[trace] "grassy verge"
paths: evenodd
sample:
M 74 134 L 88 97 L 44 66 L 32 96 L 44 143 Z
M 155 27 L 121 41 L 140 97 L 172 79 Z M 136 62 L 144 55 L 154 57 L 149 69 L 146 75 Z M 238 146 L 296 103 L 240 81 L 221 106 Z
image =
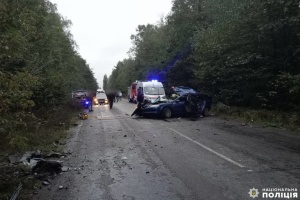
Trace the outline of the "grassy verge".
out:
M 2 138 L 0 141 L 0 199 L 10 199 L 21 181 L 23 186 L 18 199 L 31 199 L 34 191 L 41 187 L 41 182 L 34 178 L 33 174 L 27 174 L 24 176 L 15 176 L 15 172 L 28 172 L 23 165 L 18 165 L 10 164 L 8 160 L 8 155 L 11 155 L 15 153 L 23 153 L 27 151 L 34 151 L 39 150 L 43 153 L 54 152 L 62 153 L 63 147 L 62 145 L 55 145 L 59 143 L 63 145 L 69 133 L 68 131 L 71 125 L 75 123 L 78 119 L 78 110 L 72 107 L 65 106 L 64 108 L 51 111 L 40 111 L 40 113 L 34 113 L 39 118 L 33 118 L 27 121 L 26 126 L 11 128 L 10 133 L 2 134 Z M 12 116 L 8 116 L 8 119 L 13 119 L 13 113 Z
M 235 107 L 230 107 L 225 105 L 221 103 L 219 103 L 215 105 L 211 111 L 213 113 L 216 115 L 229 118 L 239 120 L 248 123 L 256 124 L 268 127 L 274 127 L 283 128 L 289 130 L 296 131 L 300 132 L 300 117 L 299 113 L 295 112 L 289 112 L 273 111 L 261 109 L 262 110 L 253 110 L 245 108 Z

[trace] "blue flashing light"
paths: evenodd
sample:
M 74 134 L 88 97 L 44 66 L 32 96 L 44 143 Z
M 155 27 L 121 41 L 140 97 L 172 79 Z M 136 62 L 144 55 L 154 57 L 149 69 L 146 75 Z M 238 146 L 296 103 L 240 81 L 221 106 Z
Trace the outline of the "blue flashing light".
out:
M 86 100 L 85 104 L 89 104 L 88 100 L 87 102 Z
M 153 80 L 150 82 L 159 82 L 157 80 Z

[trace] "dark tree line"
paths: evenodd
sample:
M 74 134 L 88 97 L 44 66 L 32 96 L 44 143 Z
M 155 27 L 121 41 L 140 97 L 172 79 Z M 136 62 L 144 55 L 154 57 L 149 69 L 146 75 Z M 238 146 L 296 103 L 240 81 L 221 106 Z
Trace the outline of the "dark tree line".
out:
M 75 89 L 97 89 L 97 84 L 92 71 L 84 59 L 80 56 L 76 50 L 76 45 L 69 30 L 71 22 L 62 18 L 53 4 L 47 0 L 0 0 L 0 110 L 0 135 L 2 142 L 9 142 L 21 146 L 26 143 L 26 137 L 24 133 L 28 135 L 33 134 L 35 129 L 44 121 L 47 121 L 48 114 L 54 112 L 62 112 L 65 105 L 70 101 L 71 95 L 71 91 Z
M 171 13 L 157 24 L 139 25 L 136 30 L 136 34 L 131 36 L 132 46 L 129 52 L 130 58 L 119 61 L 108 79 L 108 87 L 120 88 L 124 94 L 132 81 L 156 78 L 163 82 L 167 88 L 173 85 L 183 85 L 190 86 L 210 94 L 217 100 L 229 105 L 257 108 L 265 108 L 277 110 L 300 110 L 300 104 L 300 55 L 300 45 L 299 0 L 271 0 L 267 1 L 257 0 L 174 0 Z

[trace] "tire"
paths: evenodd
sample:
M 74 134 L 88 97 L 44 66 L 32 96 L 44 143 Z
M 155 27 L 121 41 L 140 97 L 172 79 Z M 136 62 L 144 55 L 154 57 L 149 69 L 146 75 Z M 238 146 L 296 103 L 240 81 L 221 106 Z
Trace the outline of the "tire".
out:
M 170 118 L 172 115 L 172 110 L 168 107 L 167 107 L 163 109 L 161 113 L 161 116 L 164 118 Z

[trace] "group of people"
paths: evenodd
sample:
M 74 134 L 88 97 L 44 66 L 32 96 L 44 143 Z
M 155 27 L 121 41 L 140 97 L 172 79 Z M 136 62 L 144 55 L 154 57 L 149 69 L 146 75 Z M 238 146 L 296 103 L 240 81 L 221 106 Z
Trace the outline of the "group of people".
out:
M 94 92 L 90 90 L 86 91 L 81 90 L 73 93 L 72 94 L 73 101 L 73 105 L 77 106 L 81 106 L 80 107 L 82 110 L 80 114 L 86 114 L 86 116 L 88 112 L 92 112 L 93 110 L 93 106 L 94 98 L 96 98 L 96 92 Z M 114 101 L 115 102 L 121 100 L 122 96 L 122 95 L 121 91 L 116 92 L 108 91 L 106 94 L 108 101 L 110 109 L 112 109 Z

